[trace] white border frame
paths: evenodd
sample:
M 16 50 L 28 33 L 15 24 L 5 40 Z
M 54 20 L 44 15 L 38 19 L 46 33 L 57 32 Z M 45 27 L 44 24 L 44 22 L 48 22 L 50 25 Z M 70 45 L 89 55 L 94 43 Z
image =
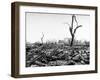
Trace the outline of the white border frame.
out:
M 19 28 L 20 32 L 20 36 L 19 40 L 20 38 L 20 43 L 19 43 L 20 45 L 19 50 L 20 48 L 19 55 L 19 61 L 20 59 L 19 64 L 20 64 L 19 69 L 20 69 L 19 72 L 20 70 L 19 74 L 33 74 L 48 73 L 63 72 L 67 72 L 82 71 L 86 71 L 95 70 L 95 10 L 76 9 L 66 8 L 68 9 L 62 8 L 42 7 L 33 6 L 35 7 L 29 6 L 20 6 L 19 10 L 20 9 L 19 13 L 20 11 L 19 15 L 20 14 L 19 18 L 20 24 L 19 23 L 20 27 L 19 25 L 20 30 Z M 43 12 L 56 13 L 60 13 L 58 12 L 63 13 L 67 13 L 80 14 L 84 14 L 82 13 L 87 14 L 89 14 L 91 19 L 91 30 L 90 30 L 91 32 L 90 39 L 91 37 L 90 41 L 91 39 L 90 44 L 90 54 L 91 52 L 90 59 L 90 65 L 82 65 L 68 66 L 64 66 L 48 67 L 40 67 L 42 68 L 38 67 L 32 68 L 31 67 L 27 68 L 25 66 L 25 12 Z

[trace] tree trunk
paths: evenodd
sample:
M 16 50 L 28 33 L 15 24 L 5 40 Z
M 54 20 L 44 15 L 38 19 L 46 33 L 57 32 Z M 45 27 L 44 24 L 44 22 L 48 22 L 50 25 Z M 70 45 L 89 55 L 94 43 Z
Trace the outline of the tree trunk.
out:
M 81 27 L 82 27 L 82 25 L 78 25 L 78 24 L 77 20 L 75 15 L 73 13 L 72 17 L 72 21 L 70 26 L 69 24 L 69 29 L 71 36 L 71 40 L 70 44 L 71 48 L 73 45 L 75 34 L 78 28 Z M 74 27 L 73 23 L 74 25 L 74 21 L 77 25 L 74 29 L 73 27 Z
M 43 42 L 44 34 L 42 33 L 41 41 L 43 45 Z
M 70 46 L 73 46 L 74 36 L 74 34 L 73 34 L 71 39 L 71 43 Z

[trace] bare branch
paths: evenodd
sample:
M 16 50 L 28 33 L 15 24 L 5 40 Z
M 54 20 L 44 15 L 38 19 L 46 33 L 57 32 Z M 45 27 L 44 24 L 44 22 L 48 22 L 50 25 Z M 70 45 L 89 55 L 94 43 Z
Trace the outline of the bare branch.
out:
M 74 18 L 77 25 L 78 27 L 78 23 L 76 17 L 76 15 Z
M 66 24 L 70 27 L 71 27 L 69 23 L 65 22 L 67 23 L 63 23 Z
M 42 33 L 42 37 L 44 37 L 43 31 Z
M 71 36 L 73 35 L 72 28 L 73 27 L 69 27 L 70 32 Z
M 71 26 L 73 30 L 73 28 L 74 19 L 75 15 L 73 13 L 72 17 L 72 21 Z
M 75 34 L 77 29 L 80 27 L 82 27 L 82 25 L 77 26 L 74 30 L 74 34 Z

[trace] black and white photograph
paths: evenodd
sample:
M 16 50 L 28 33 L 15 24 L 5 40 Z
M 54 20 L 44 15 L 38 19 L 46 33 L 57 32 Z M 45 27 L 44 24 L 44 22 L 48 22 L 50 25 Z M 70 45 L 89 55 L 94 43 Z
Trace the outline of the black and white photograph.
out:
M 97 7 L 93 6 L 88 6 L 68 5 L 54 4 L 36 3 L 18 2 L 14 2 L 16 3 L 12 3 L 12 57 L 11 55 L 12 61 L 12 76 L 17 77 L 33 77 L 48 76 L 63 75 L 78 74 L 93 73 L 97 73 Z
M 90 15 L 82 14 L 63 14 L 57 13 L 59 14 L 49 13 L 41 13 L 27 12 L 25 13 L 26 23 L 26 60 L 26 67 L 37 67 L 60 66 L 78 65 L 89 65 L 90 63 L 90 27 Z

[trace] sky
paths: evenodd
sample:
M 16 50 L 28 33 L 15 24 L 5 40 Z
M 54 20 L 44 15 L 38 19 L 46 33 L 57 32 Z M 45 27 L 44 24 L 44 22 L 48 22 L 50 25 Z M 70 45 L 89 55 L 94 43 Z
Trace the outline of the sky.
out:
M 30 12 L 26 13 L 26 41 L 32 43 L 36 42 L 41 41 L 42 33 L 44 34 L 44 42 L 49 41 L 53 41 L 64 40 L 66 38 L 71 38 L 70 32 L 69 31 L 69 27 L 68 24 L 69 24 L 70 25 L 71 24 L 72 16 L 71 14 L 58 14 L 42 13 L 33 13 Z M 82 27 L 78 28 L 76 32 L 75 37 L 78 40 L 84 40 L 82 41 L 86 40 L 89 41 L 90 39 L 90 16 L 88 15 L 76 15 L 77 20 L 79 25 L 82 25 Z M 75 25 L 74 28 L 76 27 L 76 24 L 73 25 Z M 67 25 L 66 23 L 67 23 L 68 23 Z

